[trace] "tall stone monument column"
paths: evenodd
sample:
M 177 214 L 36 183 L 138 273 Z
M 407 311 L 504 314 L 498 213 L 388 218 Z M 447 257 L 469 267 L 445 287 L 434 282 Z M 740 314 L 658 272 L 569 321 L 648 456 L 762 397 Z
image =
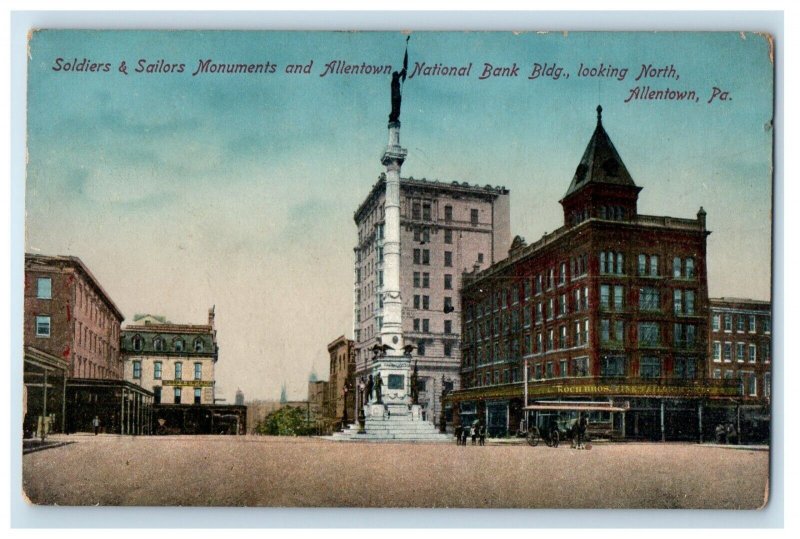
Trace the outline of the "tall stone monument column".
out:
M 408 151 L 401 147 L 399 138 L 400 126 L 399 120 L 391 120 L 388 125 L 389 136 L 388 145 L 380 161 L 386 168 L 384 212 L 384 222 L 383 305 L 383 321 L 380 333 L 381 350 L 377 354 L 373 369 L 373 373 L 376 383 L 374 404 L 381 405 L 391 414 L 394 407 L 397 414 L 408 413 L 410 372 L 410 354 L 406 354 L 402 325 L 402 302 L 400 281 L 400 170 Z M 380 395 L 382 403 L 377 402 L 378 392 L 378 374 L 381 381 Z

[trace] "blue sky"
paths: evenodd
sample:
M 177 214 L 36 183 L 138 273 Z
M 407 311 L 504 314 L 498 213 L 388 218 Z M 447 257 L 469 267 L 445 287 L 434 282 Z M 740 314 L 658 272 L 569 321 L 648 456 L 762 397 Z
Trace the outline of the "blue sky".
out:
M 130 321 L 136 312 L 162 313 L 175 322 L 204 322 L 207 307 L 216 303 L 221 354 L 217 375 L 220 391 L 231 400 L 238 386 L 248 398 L 276 398 L 285 380 L 291 397 L 305 396 L 305 380 L 312 369 L 324 378 L 327 371 L 326 343 L 351 331 L 354 227 L 351 215 L 380 174 L 389 108 L 389 76 L 320 74 L 328 61 L 401 65 L 405 36 L 399 33 L 343 32 L 136 32 L 40 31 L 30 41 L 26 247 L 28 251 L 79 256 L 89 265 Z M 646 214 L 694 217 L 701 204 L 708 211 L 709 293 L 769 299 L 773 72 L 766 39 L 752 33 L 418 33 L 411 35 L 409 61 L 460 66 L 473 62 L 471 77 L 415 77 L 404 84 L 402 143 L 410 151 L 402 175 L 507 186 L 511 191 L 512 232 L 533 240 L 561 225 L 560 197 L 564 194 L 595 125 L 595 106 L 602 103 L 604 125 L 641 191 L 639 209 Z M 201 58 L 222 62 L 276 63 L 275 74 L 190 76 Z M 656 101 L 624 103 L 632 86 L 697 90 L 700 103 Z M 57 57 L 111 63 L 110 73 L 64 73 L 51 70 Z M 137 74 L 130 71 L 140 58 L 186 64 L 183 74 Z M 577 77 L 579 64 L 629 67 L 627 79 Z M 642 64 L 674 65 L 681 79 L 633 80 Z M 527 80 L 533 62 L 558 64 L 570 78 Z M 519 77 L 477 80 L 484 63 L 519 67 Z M 284 66 L 314 61 L 311 75 L 285 74 Z M 705 104 L 714 85 L 730 92 L 731 101 Z M 130 68 L 126 77 L 116 70 L 123 59 Z

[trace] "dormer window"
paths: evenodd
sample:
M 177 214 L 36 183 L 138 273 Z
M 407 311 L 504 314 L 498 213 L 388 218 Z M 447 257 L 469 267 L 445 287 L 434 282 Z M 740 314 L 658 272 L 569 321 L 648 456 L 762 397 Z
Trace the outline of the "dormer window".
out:
M 132 340 L 133 350 L 138 352 L 142 350 L 143 346 L 143 340 L 139 335 L 135 335 Z
M 203 352 L 204 346 L 203 340 L 199 338 L 194 341 L 194 351 L 197 352 Z
M 153 346 L 155 351 L 162 352 L 164 351 L 164 342 L 163 338 L 159 337 L 155 337 L 153 341 Z
M 176 339 L 174 342 L 174 351 L 177 352 L 183 352 L 185 348 L 183 339 Z

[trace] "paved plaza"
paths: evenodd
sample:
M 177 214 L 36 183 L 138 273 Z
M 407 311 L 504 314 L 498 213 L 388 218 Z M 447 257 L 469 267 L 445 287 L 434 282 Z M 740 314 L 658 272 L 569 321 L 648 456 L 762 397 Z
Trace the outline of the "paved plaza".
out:
M 768 487 L 769 451 L 693 444 L 597 443 L 591 450 L 579 451 L 563 446 L 556 449 L 509 444 L 461 447 L 454 444 L 344 443 L 308 438 L 205 436 L 128 437 L 75 435 L 60 437 L 72 443 L 23 455 L 23 488 L 30 501 L 37 504 L 86 505 L 301 506 L 533 508 L 694 508 L 755 509 L 764 505 Z

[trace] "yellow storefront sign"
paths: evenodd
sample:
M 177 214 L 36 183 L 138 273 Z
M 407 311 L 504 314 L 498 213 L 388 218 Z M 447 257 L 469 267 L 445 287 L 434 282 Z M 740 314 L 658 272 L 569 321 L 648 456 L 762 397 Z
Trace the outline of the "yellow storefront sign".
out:
M 165 386 L 197 387 L 213 387 L 214 383 L 213 381 L 193 380 L 165 380 L 161 383 Z

